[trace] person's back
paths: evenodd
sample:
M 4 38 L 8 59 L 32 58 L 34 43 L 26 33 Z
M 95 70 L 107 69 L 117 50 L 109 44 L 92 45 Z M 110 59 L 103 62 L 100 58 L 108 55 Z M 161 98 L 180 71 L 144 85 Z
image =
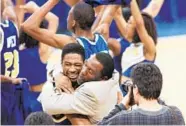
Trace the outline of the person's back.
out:
M 85 57 L 87 60 L 90 56 L 99 52 L 103 52 L 107 53 L 109 52 L 107 43 L 103 36 L 101 34 L 95 33 L 94 36 L 94 40 L 91 40 L 85 37 L 79 37 L 75 39 L 78 41 L 79 45 L 80 44 L 84 47 L 85 51 Z
M 131 76 L 131 80 L 133 81 L 128 80 L 125 84 L 126 90 L 128 92 L 119 105 L 116 105 L 115 109 L 112 110 L 107 117 L 103 117 L 105 118 L 98 124 L 103 125 L 109 124 L 122 125 L 184 125 L 185 123 L 182 115 L 179 109 L 175 107 L 169 106 L 168 106 L 159 99 L 160 94 L 162 89 L 163 79 L 160 69 L 154 64 L 152 63 L 139 63 L 132 69 Z M 132 110 L 127 110 L 133 105 L 136 104 L 137 106 L 136 108 L 132 108 Z
M 140 108 L 137 108 L 132 111 L 122 111 L 115 116 L 115 119 L 110 122 L 109 125 L 144 125 L 183 125 L 185 124 L 181 113 L 179 109 L 177 107 L 173 107 L 163 106 L 160 110 L 156 111 L 150 111 L 144 110 Z

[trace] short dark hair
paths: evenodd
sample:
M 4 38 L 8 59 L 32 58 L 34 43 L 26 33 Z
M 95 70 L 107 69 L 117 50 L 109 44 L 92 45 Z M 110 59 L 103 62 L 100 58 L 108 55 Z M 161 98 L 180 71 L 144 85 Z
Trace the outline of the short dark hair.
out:
M 132 69 L 131 73 L 131 77 L 134 84 L 135 85 L 138 87 L 139 93 L 142 96 L 147 99 L 157 99 L 160 95 L 162 87 L 163 80 L 162 78 L 162 74 L 160 70 L 155 64 L 151 63 L 139 63 Z
M 149 36 L 151 36 L 154 41 L 155 45 L 157 44 L 157 32 L 155 23 L 153 18 L 148 14 L 144 12 L 142 12 L 142 17 L 144 21 L 145 29 L 146 29 Z M 141 42 L 141 40 L 137 32 L 136 30 L 133 38 L 133 41 L 134 43 Z
M 108 53 L 100 52 L 96 54 L 96 59 L 102 64 L 103 68 L 102 72 L 101 73 L 102 77 L 107 76 L 109 80 L 111 78 L 114 70 L 114 62 L 112 58 Z
M 34 112 L 30 114 L 26 119 L 24 123 L 24 125 L 55 125 L 55 123 L 53 121 L 52 117 L 46 113 L 42 112 Z
M 95 14 L 94 10 L 91 6 L 91 5 L 88 4 L 83 2 L 80 2 L 76 4 L 73 9 L 73 14 L 74 20 L 78 23 L 80 28 L 84 30 L 90 30 L 95 19 Z
M 39 45 L 39 41 L 33 38 L 29 35 L 23 31 L 21 30 L 19 39 L 19 43 L 21 44 L 25 44 L 25 47 L 28 48 L 33 48 L 38 46 Z M 40 25 L 40 28 L 47 28 L 47 22 L 46 21 L 42 21 Z
M 63 47 L 61 58 L 63 62 L 63 59 L 66 54 L 73 53 L 81 55 L 83 62 L 85 59 L 85 50 L 84 49 L 80 44 L 76 43 L 70 43 L 66 45 Z

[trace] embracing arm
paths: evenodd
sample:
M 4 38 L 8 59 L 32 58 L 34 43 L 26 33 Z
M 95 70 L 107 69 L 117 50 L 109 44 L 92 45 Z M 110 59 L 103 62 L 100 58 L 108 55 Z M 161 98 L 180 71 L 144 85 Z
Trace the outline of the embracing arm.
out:
M 49 0 L 40 8 L 35 12 L 21 25 L 23 30 L 37 40 L 51 46 L 58 48 L 63 48 L 63 46 L 71 42 L 74 42 L 74 38 L 71 37 L 66 35 L 55 34 L 53 31 L 49 31 L 48 29 L 44 29 L 39 27 L 41 22 L 42 22 L 44 18 L 47 14 L 58 2 L 58 0 Z
M 131 8 L 132 14 L 136 23 L 136 29 L 140 38 L 142 43 L 144 44 L 144 48 L 146 49 L 148 55 L 149 53 L 150 57 L 153 57 L 152 59 L 154 59 L 154 54 L 155 56 L 156 50 L 156 49 L 154 41 L 151 36 L 150 37 L 145 27 L 144 21 L 142 17 L 141 13 L 136 2 L 136 0 L 132 0 L 131 4 Z
M 94 108 L 96 105 L 96 103 L 95 98 L 94 98 L 92 93 L 86 88 L 87 89 L 82 88 L 72 94 L 68 94 L 63 92 L 55 92 L 55 89 L 50 89 L 50 93 L 49 90 L 48 91 L 46 87 L 44 87 L 40 96 L 39 95 L 39 100 L 41 101 L 43 108 L 44 111 L 52 115 L 53 114 L 62 114 L 60 113 L 67 114 L 77 114 L 90 115 L 94 115 L 95 113 Z M 49 86 L 51 86 L 50 84 Z

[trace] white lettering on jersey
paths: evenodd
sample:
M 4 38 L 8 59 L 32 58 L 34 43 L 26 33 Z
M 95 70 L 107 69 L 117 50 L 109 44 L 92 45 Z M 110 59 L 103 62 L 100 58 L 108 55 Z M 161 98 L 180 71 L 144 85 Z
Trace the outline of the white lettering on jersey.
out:
M 14 35 L 7 38 L 7 48 L 12 48 L 16 46 L 16 36 Z

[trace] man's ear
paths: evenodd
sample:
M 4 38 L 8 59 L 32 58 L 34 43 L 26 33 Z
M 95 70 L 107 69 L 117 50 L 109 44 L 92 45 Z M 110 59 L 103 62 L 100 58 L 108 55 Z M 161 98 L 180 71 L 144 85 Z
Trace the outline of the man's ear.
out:
M 74 19 L 72 22 L 72 27 L 74 28 L 76 25 L 76 21 Z
M 137 87 L 136 87 L 134 88 L 133 89 L 133 94 L 135 95 L 139 94 L 139 91 Z

